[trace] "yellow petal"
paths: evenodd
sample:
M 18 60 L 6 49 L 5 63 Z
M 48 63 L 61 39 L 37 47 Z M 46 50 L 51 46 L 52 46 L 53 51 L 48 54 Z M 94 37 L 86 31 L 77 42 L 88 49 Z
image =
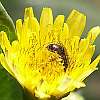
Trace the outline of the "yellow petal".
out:
M 0 34 L 0 43 L 1 47 L 5 53 L 11 46 L 10 43 L 7 37 L 7 34 L 5 32 L 1 31 Z
M 20 35 L 21 40 L 21 44 L 24 46 L 26 46 L 27 45 L 28 47 L 28 24 L 29 18 L 28 18 L 24 20 L 22 28 L 21 37 Z
M 38 22 L 36 18 L 34 17 L 32 18 L 28 19 L 30 18 L 28 18 L 24 20 L 23 26 L 22 29 L 23 27 L 22 31 L 21 36 L 22 34 L 21 39 L 22 41 L 23 39 L 25 46 L 27 42 L 27 44 L 31 41 L 33 41 L 35 45 L 37 42 L 38 40 L 39 42 L 39 37 L 40 27 Z
M 75 37 L 71 38 L 67 41 L 68 43 L 66 46 L 68 52 L 69 49 L 70 53 L 70 56 L 75 57 L 73 56 L 77 56 L 77 54 L 79 43 L 80 38 L 77 36 L 73 36 Z
M 82 81 L 93 72 L 99 68 L 96 68 L 96 67 L 100 61 L 100 55 L 89 65 L 84 67 L 84 69 L 82 73 L 79 78 L 76 78 L 80 81 Z
M 66 22 L 68 25 L 70 33 L 70 36 L 81 36 L 82 33 L 84 29 L 86 22 L 86 16 L 83 14 L 75 10 L 73 10 L 69 16 Z
M 16 76 L 14 74 L 8 65 L 4 56 L 2 52 L 0 55 L 0 62 L 5 69 L 14 77 Z
M 84 60 L 85 58 L 84 63 L 85 61 L 88 65 L 91 61 L 91 59 L 94 53 L 95 49 L 95 45 L 91 46 L 93 45 L 89 45 L 84 55 Z
M 37 42 L 35 42 L 37 38 L 37 41 L 39 40 L 39 33 L 40 29 L 39 24 L 37 20 L 34 16 L 32 18 L 31 14 L 32 12 L 31 8 L 28 8 L 24 11 L 26 11 L 25 14 L 27 11 L 27 18 L 25 18 L 23 23 L 21 33 L 20 32 L 21 43 L 23 46 L 27 46 L 25 45 L 30 46 L 28 45 L 32 46 L 33 41 L 35 43 L 33 45 L 37 43 Z
M 33 38 L 34 46 L 37 42 L 38 41 L 39 43 L 39 34 L 40 28 L 38 20 L 34 17 L 35 18 L 30 18 L 29 22 L 28 23 L 28 37 L 30 37 L 29 41 L 30 40 L 31 42 Z
M 85 53 L 87 49 L 89 44 L 87 39 L 83 38 L 85 39 L 81 39 L 79 43 L 79 50 L 81 55 L 85 55 L 83 54 Z
M 71 41 L 71 46 L 72 52 L 78 49 L 79 42 L 80 38 L 76 36 L 74 36 Z
M 67 24 L 65 22 L 64 25 L 62 33 L 60 33 L 60 40 L 63 45 L 65 45 L 67 38 L 68 40 L 69 33 L 69 29 Z
M 30 32 L 37 32 L 35 33 L 39 34 L 40 27 L 39 26 L 38 20 L 34 17 L 29 20 L 29 25 L 28 23 L 29 26 L 28 27 Z
M 90 68 L 94 70 L 95 68 L 98 69 L 96 67 L 100 61 L 100 55 L 90 64 Z
M 25 8 L 24 20 L 25 19 L 29 17 L 29 19 L 33 17 L 34 17 L 34 15 L 32 7 L 28 7 L 30 8 Z
M 98 26 L 97 26 L 93 28 L 89 31 L 87 38 L 90 42 L 91 43 L 93 43 L 98 35 L 100 35 L 100 27 Z
M 55 40 L 58 41 L 59 41 L 60 35 L 62 31 L 64 22 L 64 16 L 62 15 L 58 15 L 55 20 L 54 23 L 53 29 L 54 35 Z
M 19 40 L 20 40 L 22 31 L 22 20 L 20 19 L 19 18 L 16 22 L 16 31 L 18 39 Z
M 40 35 L 41 45 L 45 44 L 44 43 L 49 41 L 48 39 L 48 35 L 49 37 L 51 33 L 52 35 L 51 31 L 53 23 L 53 19 L 52 10 L 49 8 L 43 8 L 40 19 Z M 46 40 L 46 38 L 47 38 L 47 39 Z

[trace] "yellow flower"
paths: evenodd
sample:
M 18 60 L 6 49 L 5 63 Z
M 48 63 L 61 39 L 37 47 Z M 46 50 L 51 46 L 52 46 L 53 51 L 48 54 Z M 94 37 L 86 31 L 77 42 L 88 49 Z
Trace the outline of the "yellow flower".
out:
M 50 98 L 51 95 L 58 97 L 62 96 L 66 93 L 73 91 L 76 88 L 84 87 L 86 85 L 83 81 L 86 77 L 90 75 L 93 71 L 97 70 L 96 66 L 100 60 L 100 56 L 98 56 L 92 63 L 91 61 L 91 57 L 92 57 L 95 50 L 95 46 L 93 43 L 96 38 L 100 33 L 100 27 L 98 26 L 95 27 L 90 30 L 86 38 L 81 39 L 80 37 L 84 29 L 86 21 L 86 16 L 83 14 L 75 10 L 73 10 L 65 22 L 64 21 L 64 16 L 62 15 L 58 15 L 54 21 L 53 23 L 53 19 L 52 10 L 49 8 L 43 8 L 39 23 L 33 13 L 33 11 L 31 7 L 25 9 L 24 21 L 20 20 L 19 18 L 16 22 L 16 32 L 18 39 L 19 40 L 14 40 L 10 45 L 10 43 L 5 32 L 0 32 L 0 44 L 4 52 L 0 54 L 0 61 L 4 68 L 15 78 L 16 78 L 21 85 L 30 92 L 37 97 L 42 98 Z

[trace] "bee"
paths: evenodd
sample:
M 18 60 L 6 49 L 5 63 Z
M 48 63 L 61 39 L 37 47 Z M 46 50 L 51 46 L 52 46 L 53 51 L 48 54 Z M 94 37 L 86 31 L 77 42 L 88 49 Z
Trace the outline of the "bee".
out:
M 63 61 L 64 65 L 63 63 L 64 69 L 65 72 L 68 65 L 68 58 L 65 52 L 65 49 L 62 45 L 58 44 L 49 44 L 47 47 L 48 50 L 52 52 L 56 53 L 60 56 Z

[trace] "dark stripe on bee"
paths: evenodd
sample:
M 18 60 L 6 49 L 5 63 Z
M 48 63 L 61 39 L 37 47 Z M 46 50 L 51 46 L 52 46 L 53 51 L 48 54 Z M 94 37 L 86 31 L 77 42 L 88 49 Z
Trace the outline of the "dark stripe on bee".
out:
M 47 47 L 49 51 L 59 54 L 61 58 L 62 59 L 64 64 L 62 65 L 65 66 L 64 70 L 65 72 L 68 65 L 68 61 L 67 57 L 65 53 L 65 48 L 62 46 L 58 44 L 49 44 Z

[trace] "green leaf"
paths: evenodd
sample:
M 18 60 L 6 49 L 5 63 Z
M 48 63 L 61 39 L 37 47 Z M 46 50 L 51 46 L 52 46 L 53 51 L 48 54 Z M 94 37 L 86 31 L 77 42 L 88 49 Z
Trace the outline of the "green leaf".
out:
M 7 71 L 2 68 L 0 68 L 0 100 L 23 100 L 23 94 L 21 90 L 21 88 L 17 81 L 12 78 L 8 73 Z
M 9 16 L 7 12 L 1 3 L 0 1 L 0 31 L 5 31 L 7 34 L 8 38 L 11 42 L 16 39 L 17 39 L 16 36 L 15 31 L 15 27 L 13 21 L 10 16 Z
M 15 31 L 15 27 L 13 21 L 6 11 L 2 4 L 1 3 L 0 1 L 0 32 L 3 31 L 5 31 L 7 34 L 8 38 L 10 41 L 11 42 L 16 39 Z M 0 54 L 2 51 L 1 46 L 0 48 Z
M 0 1 L 0 24 L 3 25 L 7 26 L 9 28 L 10 32 L 15 33 L 15 27 L 13 22 L 11 18 L 8 14 L 5 9 L 1 3 Z

